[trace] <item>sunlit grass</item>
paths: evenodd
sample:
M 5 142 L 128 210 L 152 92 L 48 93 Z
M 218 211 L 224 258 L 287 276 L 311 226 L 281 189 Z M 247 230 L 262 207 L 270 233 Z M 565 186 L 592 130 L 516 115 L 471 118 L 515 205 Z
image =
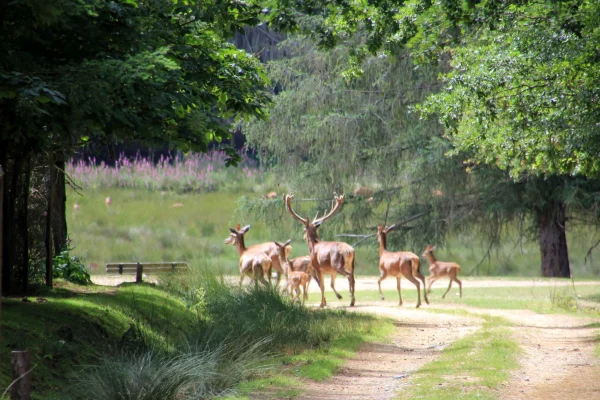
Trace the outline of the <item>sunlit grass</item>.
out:
M 407 389 L 399 392 L 397 399 L 496 399 L 496 389 L 510 377 L 511 371 L 518 367 L 517 357 L 520 352 L 518 344 L 511 337 L 507 322 L 500 318 L 484 316 L 485 321 L 480 329 L 473 334 L 458 340 L 445 350 L 438 359 L 425 365 L 414 374 L 411 384 Z
M 575 291 L 569 286 L 536 286 L 532 283 L 531 287 L 501 287 L 471 288 L 463 282 L 463 298 L 458 297 L 458 289 L 455 284 L 444 300 L 440 297 L 447 290 L 445 285 L 436 286 L 429 295 L 430 307 L 441 305 L 462 304 L 474 307 L 504 309 L 527 309 L 542 313 L 571 313 L 585 315 L 600 315 L 600 302 L 594 307 L 584 306 L 578 303 L 579 300 L 594 298 L 600 294 L 600 283 L 589 285 L 575 285 Z M 375 291 L 361 291 L 356 293 L 357 305 L 362 301 L 379 302 L 379 294 Z M 412 307 L 416 302 L 416 290 L 403 290 L 402 295 L 405 307 Z M 397 291 L 383 291 L 387 300 L 397 301 Z M 327 293 L 327 298 L 335 302 L 333 294 Z
M 87 266 L 91 264 L 98 266 L 91 273 L 103 272 L 103 264 L 118 261 L 128 262 L 143 261 L 185 261 L 194 267 L 209 267 L 223 273 L 236 274 L 238 256 L 235 248 L 223 244 L 223 240 L 229 235 L 229 228 L 239 223 L 243 225 L 250 223 L 242 217 L 234 217 L 238 200 L 241 196 L 262 197 L 269 186 L 264 186 L 252 191 L 230 191 L 191 193 L 181 193 L 174 191 L 148 191 L 140 189 L 103 188 L 85 188 L 81 196 L 69 190 L 67 216 L 70 235 L 76 248 L 74 254 L 84 258 Z M 475 275 L 515 275 L 532 277 L 540 275 L 539 249 L 535 243 L 526 243 L 516 247 L 508 236 L 503 242 L 501 249 L 474 271 Z M 471 235 L 461 234 L 449 237 L 446 248 L 440 248 L 436 253 L 438 259 L 459 262 L 464 276 L 482 260 L 487 247 Z M 261 223 L 253 223 L 246 240 L 247 245 L 273 240 L 284 241 L 291 238 L 293 247 L 292 256 L 308 255 L 307 247 L 302 237 L 302 231 L 286 214 L 282 214 L 278 235 L 274 235 Z M 573 275 L 579 278 L 597 277 L 597 266 L 590 262 L 586 266 L 580 256 L 588 251 L 590 235 L 583 232 L 570 232 L 569 245 Z M 356 247 L 357 255 L 355 266 L 357 275 L 378 275 L 378 249 L 375 240 L 369 240 Z M 427 272 L 427 262 L 422 260 L 421 271 Z M 402 249 L 412 251 L 420 255 L 423 249 Z M 104 200 L 111 197 L 111 205 L 107 206 Z M 331 241 L 339 238 L 325 237 Z M 78 210 L 73 207 L 77 202 Z

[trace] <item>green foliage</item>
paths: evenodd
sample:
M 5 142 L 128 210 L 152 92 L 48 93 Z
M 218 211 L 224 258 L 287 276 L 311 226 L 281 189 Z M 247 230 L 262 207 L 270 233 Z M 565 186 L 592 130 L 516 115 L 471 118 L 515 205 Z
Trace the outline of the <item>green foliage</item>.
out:
M 267 80 L 257 60 L 251 55 L 237 49 L 226 40 L 246 25 L 257 23 L 260 10 L 257 4 L 232 1 L 207 2 L 189 1 L 183 3 L 164 0 L 145 2 L 126 0 L 109 2 L 101 1 L 51 0 L 43 3 L 24 1 L 2 3 L 0 12 L 8 22 L 2 26 L 2 42 L 0 50 L 7 55 L 0 69 L 0 111 L 3 122 L 0 139 L 11 144 L 10 150 L 38 151 L 45 149 L 64 151 L 73 145 L 115 143 L 128 139 L 173 145 L 185 150 L 206 151 L 209 143 L 229 138 L 230 121 L 248 115 L 264 117 L 263 107 L 269 102 L 265 87 Z M 235 163 L 240 157 L 232 153 L 228 163 Z
M 349 37 L 360 36 L 366 39 L 351 50 L 345 77 L 362 76 L 369 55 L 395 54 L 399 48 L 409 49 L 415 61 L 423 63 L 433 62 L 445 66 L 444 91 L 431 97 L 421 110 L 440 117 L 453 148 L 451 153 L 466 152 L 473 162 L 491 165 L 508 170 L 515 179 L 522 173 L 537 175 L 576 175 L 598 177 L 600 170 L 597 123 L 600 113 L 597 98 L 600 85 L 597 45 L 600 38 L 597 26 L 600 4 L 595 1 L 578 0 L 545 2 L 525 1 L 455 1 L 433 2 L 429 0 L 360 2 L 330 1 L 291 2 L 276 0 L 271 2 L 270 22 L 285 31 L 307 31 L 323 48 L 331 48 L 346 42 Z M 315 16 L 316 26 L 305 23 L 308 15 Z
M 70 253 L 73 248 L 67 247 L 53 258 L 53 277 L 64 279 L 70 282 L 82 285 L 86 285 L 92 283 L 90 277 L 90 276 L 80 258 L 76 256 L 72 256 Z

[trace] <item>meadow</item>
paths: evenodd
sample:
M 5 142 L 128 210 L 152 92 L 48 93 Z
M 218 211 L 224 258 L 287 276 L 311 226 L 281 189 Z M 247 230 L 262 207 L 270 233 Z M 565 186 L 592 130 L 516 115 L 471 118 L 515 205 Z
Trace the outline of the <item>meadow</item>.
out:
M 545 286 L 517 287 L 477 288 L 468 284 L 483 278 L 477 276 L 465 279 L 465 296 L 459 299 L 456 287 L 443 302 L 439 285 L 430 296 L 431 305 L 415 311 L 416 291 L 411 287 L 403 291 L 404 307 L 397 307 L 397 291 L 385 290 L 386 302 L 382 302 L 375 291 L 357 291 L 358 307 L 345 311 L 346 300 L 338 301 L 330 290 L 326 290 L 329 307 L 323 311 L 312 308 L 318 296 L 311 295 L 309 308 L 294 304 L 272 287 L 230 285 L 224 275 L 238 275 L 236 250 L 222 242 L 229 234 L 228 227 L 248 222 L 239 207 L 240 197 L 259 199 L 271 190 L 285 190 L 247 158 L 240 169 L 226 169 L 222 153 L 161 161 L 156 166 L 144 160 L 120 161 L 113 167 L 95 163 L 69 164 L 68 172 L 81 188 L 68 191 L 68 221 L 74 255 L 83 257 L 90 272 L 104 276 L 104 263 L 118 261 L 186 261 L 192 266 L 190 273 L 161 276 L 161 285 L 79 286 L 58 279 L 53 290 L 36 287 L 27 300 L 13 298 L 3 301 L 2 343 L 0 358 L 8 359 L 11 348 L 29 348 L 33 365 L 34 399 L 90 398 L 90 393 L 108 399 L 121 399 L 126 391 L 135 399 L 216 398 L 241 399 L 257 398 L 294 398 L 304 393 L 311 382 L 325 381 L 359 351 L 364 342 L 389 344 L 392 336 L 416 328 L 406 321 L 412 316 L 432 322 L 435 313 L 466 315 L 476 310 L 533 310 L 539 313 L 587 318 L 598 316 L 598 283 L 566 286 Z M 455 370 L 467 366 L 478 389 L 470 394 L 495 399 L 497 390 L 515 370 L 519 344 L 508 334 L 511 323 L 484 315 L 485 322 L 479 331 L 456 342 L 416 372 L 414 386 L 400 398 L 438 398 L 435 388 Z M 473 273 L 477 275 L 503 275 L 502 280 L 509 282 L 519 276 L 538 276 L 539 255 L 535 244 L 516 245 L 508 238 L 498 254 Z M 276 230 L 253 220 L 246 244 L 293 238 L 294 256 L 307 253 L 300 228 L 284 212 Z M 474 245 L 476 237 L 454 236 L 437 255 L 470 266 L 479 261 L 487 248 Z M 594 277 L 593 268 L 583 263 L 582 253 L 591 238 L 583 232 L 570 232 L 569 238 L 575 276 Z M 374 240 L 357 247 L 357 275 L 377 275 L 377 248 Z M 0 388 L 10 384 L 9 364 L 0 365 Z M 442 388 L 463 397 L 464 384 Z M 366 313 L 373 307 L 386 312 L 377 316 Z M 596 354 L 600 354 L 600 341 L 596 340 Z M 597 322 L 584 326 L 596 330 Z M 435 322 L 430 329 L 437 330 L 440 323 Z
M 68 227 L 75 249 L 73 253 L 83 258 L 93 274 L 101 272 L 107 262 L 166 261 L 185 261 L 195 268 L 208 268 L 227 274 L 236 274 L 238 255 L 234 248 L 223 244 L 223 240 L 229 235 L 229 226 L 252 224 L 246 239 L 246 245 L 272 240 L 283 241 L 292 238 L 293 256 L 309 254 L 299 225 L 285 214 L 270 229 L 261 221 L 240 211 L 239 200 L 243 197 L 258 200 L 273 190 L 280 195 L 287 190 L 267 171 L 260 168 L 251 159 L 245 158 L 239 168 L 225 168 L 225 157 L 221 152 L 206 155 L 189 155 L 184 158 L 163 159 L 155 165 L 142 158 L 131 160 L 120 158 L 113 168 L 92 160 L 70 164 L 66 170 L 81 189 L 68 189 Z M 475 234 L 463 233 L 449 237 L 445 246 L 436 250 L 437 259 L 454 261 L 462 265 L 463 275 L 472 272 L 472 276 L 539 276 L 540 255 L 537 243 L 520 239 L 515 235 L 506 235 L 500 241 L 501 245 L 486 257 L 487 247 Z M 567 235 L 573 276 L 577 278 L 597 278 L 600 267 L 594 257 L 586 258 L 587 251 L 597 241 L 596 232 L 584 230 L 570 230 Z M 356 275 L 378 275 L 378 255 L 377 240 L 373 237 L 357 246 Z M 423 249 L 407 249 L 420 255 Z M 107 198 L 111 198 L 110 205 L 105 204 Z M 278 197 L 272 202 L 281 202 Z

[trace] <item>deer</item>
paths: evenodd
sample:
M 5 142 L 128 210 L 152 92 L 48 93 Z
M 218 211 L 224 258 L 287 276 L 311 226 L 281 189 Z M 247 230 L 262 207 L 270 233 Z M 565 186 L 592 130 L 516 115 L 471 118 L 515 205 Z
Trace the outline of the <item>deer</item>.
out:
M 307 217 L 303 218 L 292 209 L 291 202 L 293 198 L 293 194 L 287 194 L 283 196 L 285 207 L 292 217 L 302 224 L 304 228 L 304 238 L 306 241 L 310 252 L 311 262 L 315 272 L 315 277 L 319 285 L 321 293 L 321 308 L 326 307 L 326 301 L 324 293 L 324 286 L 323 275 L 327 274 L 332 276 L 331 281 L 331 286 L 339 300 L 343 297 L 336 292 L 334 284 L 337 273 L 347 277 L 349 284 L 351 300 L 350 305 L 351 307 L 355 305 L 355 284 L 354 271 L 355 251 L 353 247 L 343 242 L 333 242 L 321 241 L 318 235 L 317 229 L 322 223 L 338 212 L 344 201 L 344 195 L 339 196 L 334 193 L 334 198 L 331 209 L 327 214 L 318 219 L 318 213 L 311 223 Z
M 448 288 L 442 297 L 445 298 L 445 296 L 450 290 L 452 286 L 452 282 L 454 281 L 458 283 L 460 290 L 460 297 L 462 297 L 462 282 L 456 277 L 462 268 L 459 265 L 453 262 L 447 262 L 437 261 L 433 253 L 436 246 L 432 247 L 428 244 L 422 255 L 422 257 L 426 258 L 430 265 L 429 267 L 430 275 L 428 279 L 429 284 L 426 290 L 430 293 L 432 284 L 438 279 L 445 276 L 448 276 L 450 280 Z
M 229 228 L 231 233 L 229 237 L 223 241 L 226 244 L 230 244 L 236 247 L 240 256 L 239 264 L 240 274 L 240 285 L 242 285 L 244 278 L 247 276 L 254 278 L 255 282 L 259 281 L 265 285 L 268 284 L 264 278 L 264 274 L 271 270 L 272 262 L 271 258 L 260 248 L 253 246 L 246 248 L 244 241 L 244 234 L 250 229 L 250 225 L 245 226 L 241 229 L 238 224 L 237 229 Z
M 297 271 L 293 270 L 292 262 L 288 258 L 288 253 L 286 253 L 286 247 L 291 242 L 290 238 L 286 243 L 282 244 L 275 242 L 274 243 L 277 247 L 279 257 L 281 265 L 283 265 L 287 280 L 287 284 L 285 290 L 292 298 L 292 303 L 299 299 L 300 293 L 300 287 L 302 287 L 303 297 L 301 303 L 302 305 L 308 298 L 308 286 L 311 279 L 311 275 L 304 271 Z M 305 258 L 305 256 L 297 258 Z M 294 290 L 296 294 L 294 297 Z
M 272 270 L 277 271 L 277 278 L 275 286 L 278 286 L 284 271 L 277 254 L 277 249 L 272 242 L 265 242 L 267 243 L 258 244 L 251 246 L 247 249 L 255 253 L 262 253 L 267 254 L 271 261 L 270 266 L 263 272 L 268 275 L 268 280 L 270 284 L 272 281 Z M 238 252 L 240 251 L 239 246 L 241 242 L 243 247 L 244 243 L 244 234 L 250 229 L 250 225 L 246 226 L 241 230 L 239 224 L 237 224 L 236 229 L 230 228 L 231 233 L 229 238 L 225 239 L 225 244 L 232 244 L 238 247 Z M 288 256 L 291 253 L 292 247 L 288 245 L 286 249 Z
M 401 294 L 401 279 L 403 276 L 415 285 L 417 289 L 418 298 L 416 308 L 421 306 L 420 284 L 416 277 L 422 281 L 424 292 L 424 298 L 427 304 L 429 304 L 426 290 L 426 283 L 425 278 L 420 271 L 420 259 L 415 253 L 403 251 L 401 252 L 392 252 L 387 250 L 387 234 L 395 229 L 395 224 L 384 228 L 384 225 L 379 225 L 377 229 L 377 236 L 379 243 L 379 253 L 380 257 L 379 264 L 380 276 L 378 283 L 381 300 L 385 300 L 381 287 L 381 282 L 389 276 L 396 277 L 399 297 L 399 306 L 403 305 Z
M 307 273 L 311 275 L 313 274 L 314 270 L 312 266 L 310 254 L 305 256 L 300 256 L 289 260 L 291 267 L 291 271 L 299 271 Z

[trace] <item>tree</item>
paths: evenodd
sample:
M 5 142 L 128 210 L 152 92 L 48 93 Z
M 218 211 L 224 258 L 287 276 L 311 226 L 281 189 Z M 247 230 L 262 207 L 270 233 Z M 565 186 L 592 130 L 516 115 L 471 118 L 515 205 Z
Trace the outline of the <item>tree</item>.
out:
M 598 132 L 600 81 L 597 46 L 600 33 L 597 28 L 598 2 L 581 0 L 557 2 L 511 1 L 455 1 L 433 2 L 428 0 L 360 2 L 330 1 L 308 1 L 292 2 L 276 0 L 271 3 L 270 21 L 281 30 L 309 32 L 322 48 L 333 48 L 351 37 L 361 36 L 366 40 L 350 49 L 351 57 L 344 75 L 351 78 L 364 74 L 364 63 L 369 55 L 394 54 L 400 48 L 407 49 L 417 63 L 447 64 L 450 68 L 442 70 L 443 90 L 432 95 L 418 108 L 427 116 L 436 115 L 444 125 L 444 137 L 451 146 L 447 153 L 464 159 L 469 170 L 486 171 L 485 165 L 507 171 L 516 183 L 515 188 L 534 188 L 541 198 L 533 199 L 525 193 L 517 197 L 535 200 L 525 205 L 537 225 L 542 257 L 542 271 L 545 276 L 570 276 L 565 231 L 567 213 L 579 210 L 589 216 L 588 222 L 597 222 L 597 214 L 591 213 L 597 200 L 594 193 L 600 168 Z M 313 26 L 304 23 L 308 15 L 312 16 Z M 592 191 L 583 193 L 579 189 L 582 185 Z M 581 209 L 582 203 L 592 208 Z M 580 194 L 586 199 L 576 200 Z
M 600 34 L 597 28 L 600 2 L 585 0 L 551 1 L 544 2 L 508 0 L 498 1 L 451 1 L 433 2 L 429 0 L 360 2 L 332 1 L 301 1 L 273 0 L 269 20 L 280 29 L 307 31 L 325 48 L 332 48 L 350 37 L 359 34 L 366 38 L 362 45 L 352 49 L 347 76 L 359 76 L 362 72 L 362 63 L 369 54 L 393 53 L 399 48 L 409 49 L 414 59 L 421 62 L 438 62 L 448 56 L 452 67 L 443 76 L 444 90 L 430 97 L 421 110 L 438 115 L 446 128 L 445 134 L 453 146 L 453 152 L 465 152 L 473 162 L 493 165 L 506 170 L 517 180 L 522 173 L 533 175 L 573 175 L 597 178 L 600 173 L 600 142 L 597 138 L 600 132 L 597 122 L 600 118 L 600 55 L 597 50 Z M 324 16 L 308 31 L 301 22 L 306 14 Z
M 598 181 L 581 177 L 523 175 L 516 180 L 498 167 L 472 163 L 466 153 L 458 152 L 445 156 L 452 150 L 442 125 L 431 119 L 421 119 L 410 108 L 424 101 L 444 84 L 437 79 L 439 67 L 423 65 L 416 69 L 407 51 L 365 59 L 360 75 L 348 81 L 343 74 L 349 64 L 349 49 L 361 47 L 361 39 L 351 39 L 328 51 L 319 51 L 303 37 L 292 37 L 284 47 L 291 57 L 268 65 L 270 77 L 281 89 L 271 113 L 272 119 L 249 124 L 245 131 L 250 143 L 258 148 L 263 160 L 273 164 L 282 180 L 299 193 L 312 193 L 311 197 L 326 198 L 334 190 L 349 192 L 360 186 L 377 182 L 372 201 L 351 195 L 352 211 L 344 213 L 346 227 L 361 231 L 375 223 L 411 221 L 392 239 L 423 248 L 427 241 L 443 242 L 446 231 L 477 231 L 493 245 L 497 245 L 503 232 L 517 227 L 522 235 L 539 241 L 543 276 L 570 276 L 565 229 L 567 219 L 597 222 L 598 218 L 594 208 L 597 198 Z M 283 212 L 270 202 L 261 203 L 248 200 L 243 207 L 275 222 Z M 316 211 L 326 205 L 319 204 Z
M 118 143 L 130 139 L 175 146 L 183 150 L 206 151 L 209 143 L 229 138 L 231 123 L 242 116 L 265 117 L 264 108 L 269 102 L 267 80 L 258 61 L 251 55 L 237 49 L 226 40 L 247 24 L 257 23 L 261 11 L 258 6 L 232 0 L 213 2 L 155 0 L 151 1 L 51 0 L 40 2 L 18 1 L 0 3 L 0 51 L 5 55 L 0 63 L 0 164 L 6 167 L 6 187 L 4 200 L 4 290 L 19 287 L 24 290 L 27 282 L 27 222 L 27 203 L 31 160 L 55 160 L 51 164 L 59 167 L 75 148 L 86 143 Z M 63 192 L 59 192 L 58 204 L 64 204 Z

